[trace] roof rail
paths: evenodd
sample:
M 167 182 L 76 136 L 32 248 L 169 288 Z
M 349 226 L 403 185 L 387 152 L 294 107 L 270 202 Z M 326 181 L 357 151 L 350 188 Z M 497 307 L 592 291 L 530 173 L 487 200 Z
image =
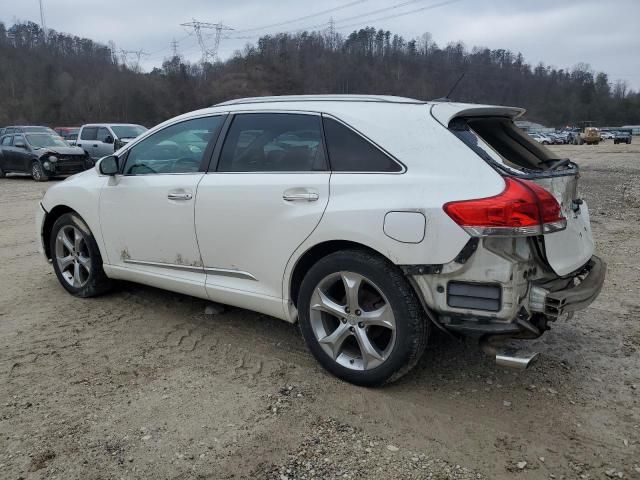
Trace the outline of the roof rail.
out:
M 410 98 L 393 96 L 379 95 L 358 95 L 336 94 L 328 94 L 326 95 L 294 95 L 272 96 L 254 97 L 242 98 L 219 103 L 213 106 L 222 106 L 261 103 L 292 102 L 320 101 L 337 102 L 362 102 L 385 103 L 425 104 L 428 102 Z

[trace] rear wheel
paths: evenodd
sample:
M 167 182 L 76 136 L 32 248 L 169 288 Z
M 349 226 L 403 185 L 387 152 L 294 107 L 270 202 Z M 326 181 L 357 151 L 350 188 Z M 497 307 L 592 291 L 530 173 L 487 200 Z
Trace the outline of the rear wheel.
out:
M 35 181 L 40 182 L 44 182 L 49 180 L 49 178 L 44 172 L 42 166 L 39 161 L 34 161 L 32 164 L 31 171 L 32 177 Z
M 0 178 L 4 178 L 6 175 L 6 171 L 5 173 L 1 166 L 0 165 Z
M 375 386 L 396 380 L 409 371 L 417 362 L 424 351 L 429 331 L 429 324 L 414 291 L 398 268 L 380 256 L 359 250 L 347 250 L 334 253 L 317 262 L 309 271 L 302 282 L 298 302 L 299 321 L 303 336 L 310 350 L 323 367 L 341 379 L 358 385 Z
M 63 214 L 54 224 L 50 239 L 50 250 L 53 262 L 54 270 L 59 281 L 66 290 L 73 295 L 84 298 L 98 295 L 107 291 L 111 288 L 111 282 L 104 272 L 100 253 L 96 241 L 88 227 L 80 217 L 74 213 Z

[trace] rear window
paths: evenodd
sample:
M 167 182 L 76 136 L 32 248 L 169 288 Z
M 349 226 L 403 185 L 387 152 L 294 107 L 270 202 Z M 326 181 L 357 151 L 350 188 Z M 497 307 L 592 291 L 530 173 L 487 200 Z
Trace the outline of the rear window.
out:
M 511 119 L 499 117 L 489 117 L 485 118 L 458 118 L 451 121 L 448 128 L 461 140 L 482 158 L 494 164 L 498 164 L 509 169 L 522 172 L 531 171 L 538 172 L 546 170 L 561 158 L 549 149 L 537 142 L 513 123 Z
M 86 127 L 82 129 L 81 135 L 81 139 L 84 140 L 96 140 L 97 138 L 97 134 L 98 128 L 96 127 Z
M 345 172 L 398 172 L 403 169 L 398 163 L 357 133 L 340 123 L 330 118 L 324 118 L 324 127 L 327 144 L 327 148 L 332 171 Z

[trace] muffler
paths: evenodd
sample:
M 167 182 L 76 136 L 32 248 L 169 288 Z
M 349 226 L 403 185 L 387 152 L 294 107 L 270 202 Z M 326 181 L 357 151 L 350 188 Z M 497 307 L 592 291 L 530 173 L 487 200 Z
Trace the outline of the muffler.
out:
M 499 366 L 520 369 L 526 369 L 538 360 L 539 354 L 538 352 L 528 353 L 530 352 L 522 352 L 514 348 L 504 348 L 496 351 L 495 357 L 496 363 Z
M 522 351 L 516 348 L 504 346 L 505 341 L 512 339 L 503 335 L 491 335 L 482 338 L 479 345 L 485 354 L 495 357 L 496 363 L 499 366 L 518 369 L 526 369 L 533 364 L 537 359 L 540 353 L 536 352 L 531 353 Z

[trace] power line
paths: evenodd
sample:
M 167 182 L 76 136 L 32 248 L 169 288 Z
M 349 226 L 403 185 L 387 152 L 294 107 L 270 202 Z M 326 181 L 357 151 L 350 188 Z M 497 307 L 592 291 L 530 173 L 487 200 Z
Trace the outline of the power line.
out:
M 263 30 L 288 24 L 297 22 L 303 20 L 330 13 L 340 10 L 348 8 L 352 6 L 366 2 L 367 0 L 356 0 L 344 5 L 339 6 L 324 10 L 323 11 L 288 20 L 272 24 L 259 27 L 255 27 L 247 29 L 239 30 L 235 33 L 242 33 L 251 32 L 259 30 Z
M 41 26 L 43 33 L 44 43 L 48 42 L 47 41 L 47 29 L 45 19 L 44 10 L 42 0 L 39 0 L 40 14 L 41 22 Z
M 367 20 L 363 22 L 358 22 L 347 25 L 343 25 L 335 28 L 341 29 L 350 28 L 362 25 L 380 21 L 392 19 L 411 14 L 433 9 L 444 6 L 461 1 L 463 0 L 448 0 L 434 4 L 405 12 L 400 13 L 381 17 L 375 19 Z
M 403 2 L 361 14 L 340 19 L 334 21 L 334 28 L 347 28 L 344 26 L 335 26 L 338 24 L 384 12 L 397 9 L 411 4 L 426 1 L 424 0 L 407 0 Z M 404 13 L 372 20 L 366 20 L 353 25 L 361 25 L 370 22 L 390 18 L 437 7 L 460 0 L 450 0 L 450 1 L 424 7 Z M 331 25 L 324 23 L 279 33 L 294 33 L 302 31 L 321 29 Z M 257 35 L 235 37 L 231 37 L 235 39 L 251 39 L 259 37 L 263 35 L 257 34 Z

